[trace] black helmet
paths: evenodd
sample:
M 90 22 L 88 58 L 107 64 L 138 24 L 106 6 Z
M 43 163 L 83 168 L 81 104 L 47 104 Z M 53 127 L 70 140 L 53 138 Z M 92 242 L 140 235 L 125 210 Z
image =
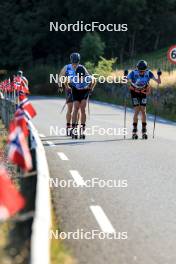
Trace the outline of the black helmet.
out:
M 76 69 L 76 75 L 79 77 L 87 75 L 86 74 L 85 68 L 81 65 L 79 65 Z
M 140 60 L 139 62 L 138 60 L 137 66 L 136 66 L 138 70 L 143 71 L 145 71 L 147 69 L 148 65 L 146 61 L 144 60 Z
M 71 63 L 76 63 L 76 64 L 80 62 L 80 54 L 78 53 L 73 53 L 70 55 L 70 59 Z
M 23 71 L 19 70 L 18 72 L 17 70 L 17 75 L 22 77 L 23 75 Z

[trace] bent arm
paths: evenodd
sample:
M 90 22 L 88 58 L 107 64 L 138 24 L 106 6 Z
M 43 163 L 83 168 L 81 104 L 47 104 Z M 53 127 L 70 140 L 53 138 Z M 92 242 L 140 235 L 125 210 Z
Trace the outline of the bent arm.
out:
M 66 75 L 66 66 L 64 66 L 61 70 L 59 74 L 59 78 L 58 83 L 59 88 L 62 88 L 63 85 L 65 81 L 64 82 L 64 78 Z
M 161 84 L 161 79 L 159 75 L 158 78 L 154 77 L 153 76 L 153 80 L 158 84 Z

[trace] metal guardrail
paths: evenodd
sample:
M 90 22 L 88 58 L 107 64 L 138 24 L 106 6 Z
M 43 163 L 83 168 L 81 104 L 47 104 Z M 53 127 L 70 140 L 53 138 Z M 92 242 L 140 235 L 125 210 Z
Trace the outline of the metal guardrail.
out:
M 50 243 L 49 236 L 51 225 L 51 211 L 49 181 L 49 171 L 45 151 L 37 131 L 31 121 L 28 122 L 29 128 L 29 132 L 28 143 L 32 158 L 33 164 L 33 169 L 29 173 L 25 174 L 18 168 L 17 169 L 21 179 L 26 176 L 36 177 L 36 181 L 32 181 L 32 184 L 36 183 L 35 190 L 33 194 L 35 193 L 34 205 L 35 209 L 32 226 L 31 244 L 30 259 L 30 264 L 50 264 Z M 8 128 L 10 121 L 13 119 L 15 110 L 17 109 L 17 103 L 16 96 L 8 96 L 1 93 L 0 102 L 0 110 L 2 121 L 6 128 Z M 33 199 L 30 196 L 32 193 L 31 189 L 25 191 L 25 195 L 27 200 Z M 30 201 L 28 206 L 31 210 L 31 203 Z M 23 185 L 23 190 L 25 187 Z
M 33 124 L 30 121 L 30 130 L 34 138 L 36 145 L 36 151 L 37 173 L 37 185 L 36 196 L 35 211 L 35 215 L 32 228 L 31 249 L 31 259 L 30 264 L 50 264 L 50 245 L 49 236 L 51 224 L 51 207 L 50 200 L 49 177 L 49 171 L 46 157 L 45 153 L 44 148 L 37 132 Z

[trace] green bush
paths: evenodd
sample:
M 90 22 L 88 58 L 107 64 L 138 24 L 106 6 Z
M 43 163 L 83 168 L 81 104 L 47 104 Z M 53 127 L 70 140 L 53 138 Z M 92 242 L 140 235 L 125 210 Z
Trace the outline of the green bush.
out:
M 85 66 L 89 73 L 92 74 L 95 72 L 95 64 L 89 61 L 85 63 Z
M 96 66 L 95 63 L 88 61 L 85 63 L 85 66 L 89 72 L 89 73 L 94 74 L 98 74 L 100 76 L 104 76 L 106 77 L 110 75 L 113 71 L 113 66 L 116 62 L 117 59 L 115 58 L 113 58 L 109 60 L 102 57 L 101 56 L 99 61 L 98 62 Z

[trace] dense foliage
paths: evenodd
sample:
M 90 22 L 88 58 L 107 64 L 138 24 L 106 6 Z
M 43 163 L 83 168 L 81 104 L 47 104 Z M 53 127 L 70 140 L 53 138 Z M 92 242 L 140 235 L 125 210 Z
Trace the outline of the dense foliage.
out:
M 67 0 L 62 1 L 58 0 L 7 0 L 0 3 L 0 15 L 1 19 L 0 36 L 0 69 L 7 68 L 7 69 L 26 68 L 32 67 L 37 64 L 44 64 L 56 66 L 67 61 L 70 53 L 74 51 L 85 50 L 85 36 L 86 32 L 50 32 L 49 21 L 56 21 L 63 23 L 74 23 L 77 21 L 84 21 L 84 23 L 89 23 L 93 21 L 98 21 L 105 24 L 112 23 L 128 24 L 128 32 L 98 32 L 101 41 L 99 41 L 101 48 L 100 54 L 107 58 L 116 57 L 122 62 L 126 58 L 133 57 L 140 52 L 144 53 L 168 46 L 176 42 L 175 32 L 176 24 L 176 0 L 164 0 L 160 1 L 156 0 L 103 0 L 99 1 L 89 0 L 84 1 L 80 0 L 75 1 Z M 90 34 L 88 40 L 91 41 Z

